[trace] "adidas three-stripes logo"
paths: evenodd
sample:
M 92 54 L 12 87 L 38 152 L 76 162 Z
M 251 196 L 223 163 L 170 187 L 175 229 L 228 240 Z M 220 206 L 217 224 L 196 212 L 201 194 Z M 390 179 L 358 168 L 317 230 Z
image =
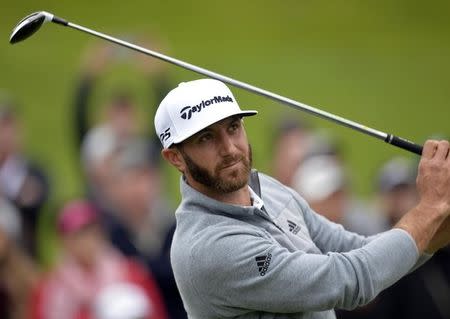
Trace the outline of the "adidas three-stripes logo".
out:
M 300 230 L 300 226 L 299 226 L 295 223 L 289 220 L 287 220 L 288 225 L 289 229 L 289 231 L 293 233 L 293 234 L 297 234 Z
M 269 254 L 255 257 L 256 263 L 257 261 L 258 270 L 260 274 L 260 276 L 264 276 L 266 273 L 270 264 L 272 256 L 272 254 L 268 253 Z

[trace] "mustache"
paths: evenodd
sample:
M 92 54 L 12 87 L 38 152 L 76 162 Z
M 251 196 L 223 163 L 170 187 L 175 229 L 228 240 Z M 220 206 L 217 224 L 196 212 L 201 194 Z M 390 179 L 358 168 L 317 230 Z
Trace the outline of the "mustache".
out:
M 246 160 L 244 155 L 240 154 L 239 155 L 229 156 L 228 156 L 221 161 L 216 167 L 216 171 L 220 170 L 238 162 Z

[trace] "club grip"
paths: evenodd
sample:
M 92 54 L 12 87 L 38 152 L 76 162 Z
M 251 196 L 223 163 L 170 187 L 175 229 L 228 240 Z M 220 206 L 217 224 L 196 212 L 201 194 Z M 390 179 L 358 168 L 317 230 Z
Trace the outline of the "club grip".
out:
M 404 149 L 416 154 L 421 155 L 422 155 L 422 153 L 423 147 L 410 141 L 394 135 L 390 134 L 388 134 L 385 140 L 385 142 Z

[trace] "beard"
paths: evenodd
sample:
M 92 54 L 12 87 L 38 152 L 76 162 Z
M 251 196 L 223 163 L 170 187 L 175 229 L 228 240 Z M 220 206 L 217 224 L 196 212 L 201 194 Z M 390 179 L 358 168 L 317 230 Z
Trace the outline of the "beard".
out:
M 206 168 L 202 167 L 196 163 L 180 148 L 179 149 L 182 156 L 186 163 L 188 171 L 192 178 L 197 182 L 207 187 L 217 193 L 232 193 L 244 187 L 248 182 L 252 166 L 252 152 L 251 145 L 248 143 L 248 154 L 241 154 L 226 156 L 221 162 L 217 164 L 212 173 L 207 170 Z M 240 161 L 243 164 L 235 168 L 229 169 L 231 172 L 222 172 L 229 166 Z

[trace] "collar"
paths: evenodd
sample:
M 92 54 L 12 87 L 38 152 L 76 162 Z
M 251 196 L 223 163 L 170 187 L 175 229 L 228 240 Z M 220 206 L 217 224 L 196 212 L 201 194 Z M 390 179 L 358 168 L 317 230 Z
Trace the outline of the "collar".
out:
M 257 208 L 261 210 L 263 208 L 264 204 L 263 200 L 256 194 L 250 186 L 248 186 L 250 193 L 251 200 L 252 202 L 252 206 Z
M 182 197 L 181 210 L 198 210 L 198 208 L 208 209 L 207 210 L 213 213 L 222 213 L 234 215 L 246 215 L 250 214 L 253 215 L 258 208 L 262 201 L 256 193 L 248 185 L 253 203 L 252 206 L 246 206 L 230 204 L 219 201 L 216 200 L 207 196 L 193 188 L 187 183 L 182 176 L 180 179 L 180 189 Z

